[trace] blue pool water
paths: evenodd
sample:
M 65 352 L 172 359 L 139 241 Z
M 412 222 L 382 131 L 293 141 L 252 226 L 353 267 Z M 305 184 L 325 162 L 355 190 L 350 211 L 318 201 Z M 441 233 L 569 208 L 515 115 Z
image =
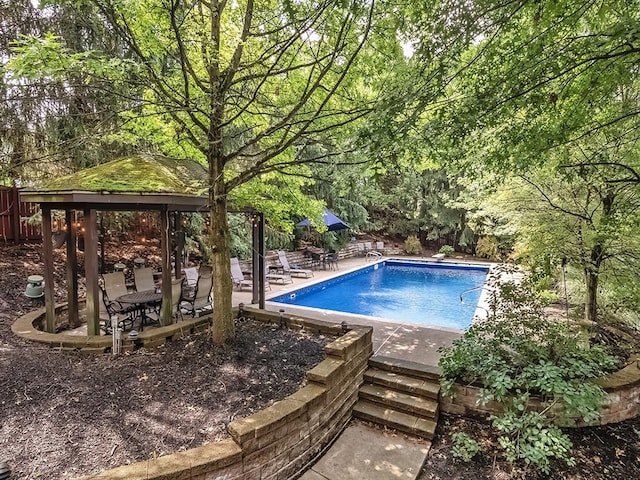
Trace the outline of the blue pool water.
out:
M 463 291 L 484 285 L 488 269 L 480 266 L 455 266 L 413 261 L 389 260 L 311 286 L 281 295 L 269 300 L 274 302 L 384 318 L 404 322 L 432 326 L 439 326 L 463 330 L 470 327 L 482 289 L 478 288 L 464 294 L 464 303 L 460 301 L 460 295 Z

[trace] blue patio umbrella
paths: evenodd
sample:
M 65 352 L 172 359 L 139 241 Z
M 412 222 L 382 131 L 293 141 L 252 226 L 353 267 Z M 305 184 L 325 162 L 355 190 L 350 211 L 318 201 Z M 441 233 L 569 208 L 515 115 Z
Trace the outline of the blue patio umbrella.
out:
M 335 231 L 342 230 L 350 228 L 350 226 L 326 208 L 325 207 L 323 217 L 323 222 L 325 226 L 327 226 L 329 231 Z M 310 219 L 305 219 L 300 222 L 296 223 L 296 226 L 303 227 L 312 225 Z

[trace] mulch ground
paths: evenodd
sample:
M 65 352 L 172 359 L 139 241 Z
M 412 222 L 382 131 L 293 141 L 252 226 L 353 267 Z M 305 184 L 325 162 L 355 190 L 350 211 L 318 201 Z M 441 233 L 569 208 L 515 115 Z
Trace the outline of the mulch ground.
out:
M 193 447 L 225 437 L 227 423 L 237 417 L 246 416 L 295 391 L 303 383 L 304 372 L 323 359 L 322 347 L 332 339 L 311 337 L 248 321 L 238 323 L 236 340 L 226 348 L 214 347 L 206 334 L 189 337 L 156 349 L 116 357 L 83 355 L 56 351 L 21 340 L 11 333 L 10 324 L 19 316 L 41 305 L 40 301 L 27 299 L 23 294 L 28 274 L 42 274 L 42 263 L 38 245 L 0 246 L 0 462 L 7 461 L 12 469 L 12 479 L 71 478 Z M 486 422 L 441 415 L 433 444 L 419 480 L 513 479 L 630 480 L 640 478 L 640 418 L 607 426 L 568 430 L 574 446 L 575 468 L 556 461 L 549 476 L 540 475 L 524 465 L 511 465 L 503 460 L 495 435 Z M 451 434 L 462 430 L 479 439 L 484 451 L 467 464 L 452 457 Z M 132 245 L 109 250 L 107 261 L 111 264 L 123 260 L 131 266 L 134 257 L 143 256 L 153 264 L 159 257 L 154 247 Z M 55 250 L 56 300 L 63 301 L 65 297 L 64 251 Z
M 567 430 L 574 447 L 572 453 L 576 461 L 575 467 L 568 467 L 564 462 L 553 461 L 550 473 L 546 476 L 521 463 L 511 464 L 503 459 L 495 433 L 486 422 L 441 414 L 435 437 L 424 467 L 418 480 L 454 480 L 481 479 L 504 480 L 519 479 L 534 480 L 551 479 L 574 480 L 634 480 L 640 478 L 640 418 L 611 425 Z M 451 434 L 461 431 L 468 433 L 479 442 L 483 450 L 468 463 L 454 458 L 451 452 Z
M 305 372 L 324 358 L 323 348 L 332 338 L 305 335 L 250 320 L 237 322 L 237 334 L 233 342 L 223 348 L 213 345 L 207 332 L 178 340 L 156 349 L 142 350 L 116 357 L 109 355 L 96 356 L 70 352 L 61 352 L 27 342 L 13 335 L 9 327 L 18 316 L 41 306 L 40 300 L 31 300 L 23 296 L 27 276 L 43 272 L 38 245 L 0 246 L 0 444 L 0 462 L 7 461 L 12 471 L 11 479 L 53 478 L 72 478 L 198 446 L 227 437 L 226 426 L 233 419 L 249 415 L 296 391 L 303 384 Z M 60 301 L 65 298 L 64 273 L 64 251 L 56 250 L 56 295 Z M 116 255 L 134 258 L 140 252 L 120 250 Z

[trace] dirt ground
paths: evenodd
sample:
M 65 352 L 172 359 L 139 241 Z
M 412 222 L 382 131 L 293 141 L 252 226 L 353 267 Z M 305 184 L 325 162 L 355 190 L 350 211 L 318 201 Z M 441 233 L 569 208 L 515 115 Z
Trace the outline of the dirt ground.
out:
M 0 246 L 0 462 L 7 461 L 13 471 L 11 479 L 57 479 L 72 478 L 109 468 L 186 449 L 225 437 L 227 423 L 237 417 L 246 416 L 295 391 L 303 380 L 304 372 L 323 358 L 322 347 L 331 339 L 306 336 L 249 321 L 239 323 L 236 341 L 226 349 L 213 346 L 206 334 L 186 338 L 161 348 L 117 357 L 62 353 L 15 338 L 9 328 L 15 318 L 41 305 L 40 300 L 30 300 L 22 295 L 27 275 L 43 273 L 38 245 Z M 574 445 L 575 468 L 556 461 L 549 476 L 540 475 L 522 465 L 510 465 L 502 460 L 495 436 L 485 422 L 441 415 L 433 445 L 418 480 L 509 479 L 634 480 L 640 478 L 640 419 L 608 426 L 568 430 Z M 480 441 L 484 451 L 467 464 L 452 457 L 450 437 L 457 431 L 472 432 Z M 137 256 L 159 261 L 156 250 L 149 246 L 131 246 L 108 254 L 108 264 L 125 259 L 128 264 Z M 63 250 L 56 250 L 57 298 L 62 301 L 65 295 Z
M 12 471 L 11 479 L 57 479 L 72 478 L 194 447 L 226 437 L 226 425 L 235 418 L 249 415 L 296 391 L 303 382 L 305 372 L 324 358 L 323 348 L 332 338 L 305 335 L 247 320 L 237 323 L 237 334 L 233 343 L 224 348 L 213 346 L 206 332 L 168 344 L 163 347 L 115 357 L 110 355 L 96 356 L 70 352 L 61 352 L 27 342 L 13 335 L 9 327 L 17 317 L 42 305 L 41 300 L 31 300 L 23 296 L 27 275 L 43 272 L 38 245 L 0 246 L 0 453 L 0 462 L 7 462 Z M 57 299 L 64 299 L 64 252 L 56 250 Z M 132 259 L 140 253 L 134 249 L 126 255 Z

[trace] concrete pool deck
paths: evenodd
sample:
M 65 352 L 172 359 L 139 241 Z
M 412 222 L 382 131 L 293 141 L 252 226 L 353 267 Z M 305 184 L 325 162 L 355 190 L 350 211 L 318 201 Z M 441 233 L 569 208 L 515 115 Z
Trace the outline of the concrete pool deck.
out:
M 371 264 L 371 260 L 364 257 L 357 257 L 340 260 L 339 265 L 340 270 L 316 270 L 313 277 L 309 279 L 293 278 L 294 283 L 286 285 L 271 285 L 271 291 L 267 291 L 267 298 L 266 309 L 270 311 L 278 311 L 281 307 L 288 313 L 296 315 L 334 323 L 345 321 L 349 324 L 368 325 L 374 327 L 373 336 L 374 355 L 381 355 L 436 366 L 440 357 L 438 350 L 441 346 L 448 345 L 461 336 L 461 332 L 450 329 L 427 327 L 391 321 L 379 321 L 364 316 L 354 315 L 331 311 L 270 303 L 268 299 L 287 292 L 343 274 L 351 270 Z M 251 304 L 252 297 L 251 291 L 233 291 L 233 302 L 235 306 L 240 303 Z M 409 257 L 414 260 L 433 260 L 428 257 Z

